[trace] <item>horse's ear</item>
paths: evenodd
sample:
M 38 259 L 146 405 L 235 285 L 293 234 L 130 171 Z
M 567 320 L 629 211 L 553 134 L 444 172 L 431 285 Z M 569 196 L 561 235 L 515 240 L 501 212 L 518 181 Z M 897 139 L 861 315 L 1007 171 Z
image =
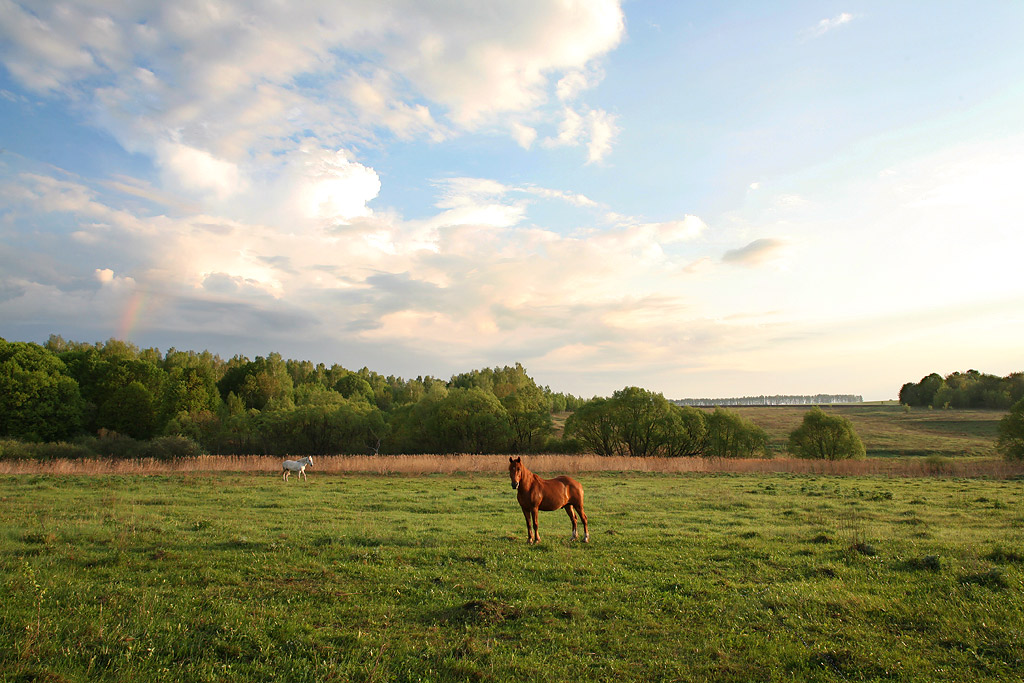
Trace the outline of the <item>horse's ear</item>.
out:
M 519 456 L 517 456 L 514 462 L 518 462 L 517 463 L 521 462 L 521 457 Z
M 516 462 L 515 461 L 514 458 L 510 456 L 509 458 L 509 462 L 512 463 Z

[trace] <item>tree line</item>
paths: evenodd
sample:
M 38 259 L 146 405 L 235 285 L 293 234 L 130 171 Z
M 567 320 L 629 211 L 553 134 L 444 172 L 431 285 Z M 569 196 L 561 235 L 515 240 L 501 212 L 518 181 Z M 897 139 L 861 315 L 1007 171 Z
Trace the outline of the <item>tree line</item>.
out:
M 733 411 L 678 405 L 657 393 L 629 386 L 609 396 L 587 400 L 537 385 L 520 364 L 469 371 L 444 380 L 428 376 L 409 379 L 307 361 L 286 360 L 277 352 L 251 360 L 239 354 L 226 361 L 211 352 L 145 349 L 115 339 L 88 345 L 53 336 L 44 345 L 0 339 L 0 440 L 0 456 L 20 453 L 18 443 L 50 444 L 50 456 L 179 457 L 200 454 L 341 454 L 587 452 L 640 457 L 755 457 L 770 455 L 766 431 Z M 1011 459 L 1024 459 L 1024 372 L 1001 378 L 972 370 L 942 377 L 934 373 L 899 390 L 902 404 L 940 407 L 1013 409 L 1000 425 L 1000 449 Z M 847 419 L 811 410 L 800 429 L 791 434 L 787 450 L 802 458 L 862 457 L 865 451 Z M 552 414 L 569 412 L 563 436 L 556 436 Z
M 903 385 L 899 392 L 899 400 L 902 405 L 921 407 L 969 409 L 1008 409 L 1024 397 L 1024 373 L 1020 372 L 1010 374 L 1004 377 L 983 373 L 972 369 L 965 372 L 955 372 L 943 377 L 936 373 L 929 374 L 916 383 L 910 382 Z
M 288 360 L 275 353 L 250 359 L 239 354 L 226 361 L 210 352 L 145 349 L 115 339 L 90 345 L 52 336 L 44 345 L 0 340 L 0 437 L 56 445 L 47 452 L 54 456 L 176 457 L 200 454 L 339 454 L 593 452 L 601 455 L 660 456 L 755 457 L 769 454 L 766 431 L 735 413 L 718 407 L 713 412 L 672 404 L 660 394 L 629 386 L 606 398 L 583 399 L 538 386 L 521 365 L 474 370 L 443 380 L 428 376 L 408 379 L 304 361 Z M 570 412 L 563 436 L 556 436 L 552 414 Z
M 201 451 L 218 454 L 361 454 L 374 453 L 525 452 L 568 447 L 552 440 L 552 413 L 577 409 L 584 400 L 537 385 L 520 365 L 471 371 L 443 380 L 429 376 L 407 379 L 308 361 L 287 360 L 275 353 L 250 359 L 239 354 L 226 361 L 210 352 L 145 349 L 114 339 L 94 344 L 71 342 L 52 335 L 45 345 L 0 340 L 0 436 L 32 442 L 84 444 L 102 454 L 132 453 L 130 442 L 159 442 L 171 456 Z
M 583 405 L 566 420 L 566 435 L 577 439 L 591 451 L 600 455 L 617 455 L 639 457 L 655 456 L 674 457 L 691 456 L 730 458 L 770 457 L 769 436 L 764 429 L 733 411 L 717 406 L 712 412 L 693 406 L 681 406 L 656 393 L 636 387 L 627 387 L 608 398 L 596 398 Z M 833 460 L 865 457 L 865 449 L 851 422 L 845 417 L 828 414 L 816 407 L 806 413 L 801 425 L 790 433 L 786 450 L 795 457 Z
M 710 414 L 696 407 L 676 405 L 659 394 L 636 387 L 627 387 L 606 398 L 595 398 L 584 404 L 567 418 L 565 432 L 566 436 L 577 440 L 593 453 L 606 456 L 617 455 L 638 457 L 667 456 L 753 457 L 767 454 L 769 436 L 763 429 L 734 412 L 719 408 Z
M 844 394 L 818 394 L 814 395 L 766 395 L 716 399 L 696 398 L 677 399 L 672 401 L 678 405 L 687 406 L 714 407 L 723 406 L 774 406 L 797 405 L 823 405 L 853 403 L 862 403 L 864 398 L 860 395 Z

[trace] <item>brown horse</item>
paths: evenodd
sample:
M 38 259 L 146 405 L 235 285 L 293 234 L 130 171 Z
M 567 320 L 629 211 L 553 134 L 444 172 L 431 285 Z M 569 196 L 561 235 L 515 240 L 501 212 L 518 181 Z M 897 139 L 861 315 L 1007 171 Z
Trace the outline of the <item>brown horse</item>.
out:
M 533 473 L 522 464 L 520 457 L 509 457 L 509 472 L 512 488 L 517 490 L 517 498 L 526 519 L 529 543 L 539 543 L 538 526 L 538 510 L 550 511 L 565 508 L 572 523 L 572 540 L 578 539 L 576 512 L 578 511 L 584 527 L 584 542 L 589 542 L 589 534 L 586 515 L 583 509 L 583 488 L 578 482 L 567 476 L 559 476 L 551 480 L 544 479 Z

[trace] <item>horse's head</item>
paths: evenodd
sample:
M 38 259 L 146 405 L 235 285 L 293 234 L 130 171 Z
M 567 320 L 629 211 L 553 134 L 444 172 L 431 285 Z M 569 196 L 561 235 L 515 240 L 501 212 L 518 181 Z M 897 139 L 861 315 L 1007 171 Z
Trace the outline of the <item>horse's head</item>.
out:
M 307 466 L 311 468 L 312 468 L 313 464 L 313 457 L 311 456 L 307 456 L 308 464 Z
M 509 461 L 509 474 L 512 488 L 517 489 L 519 485 L 525 469 L 521 461 L 521 457 L 511 458 L 510 456 Z

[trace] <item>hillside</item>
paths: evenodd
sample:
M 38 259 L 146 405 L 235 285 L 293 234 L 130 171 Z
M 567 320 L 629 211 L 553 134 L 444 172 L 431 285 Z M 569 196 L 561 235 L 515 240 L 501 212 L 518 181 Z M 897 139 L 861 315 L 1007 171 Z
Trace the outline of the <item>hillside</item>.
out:
M 913 456 L 936 455 L 950 457 L 974 456 L 992 456 L 1000 420 L 1006 411 L 988 410 L 933 410 L 916 408 L 909 410 L 897 405 L 847 405 L 825 406 L 824 410 L 849 418 L 866 447 L 868 457 Z M 808 406 L 767 406 L 763 407 L 730 407 L 768 431 L 774 452 L 782 454 L 785 450 L 789 433 L 800 424 Z

